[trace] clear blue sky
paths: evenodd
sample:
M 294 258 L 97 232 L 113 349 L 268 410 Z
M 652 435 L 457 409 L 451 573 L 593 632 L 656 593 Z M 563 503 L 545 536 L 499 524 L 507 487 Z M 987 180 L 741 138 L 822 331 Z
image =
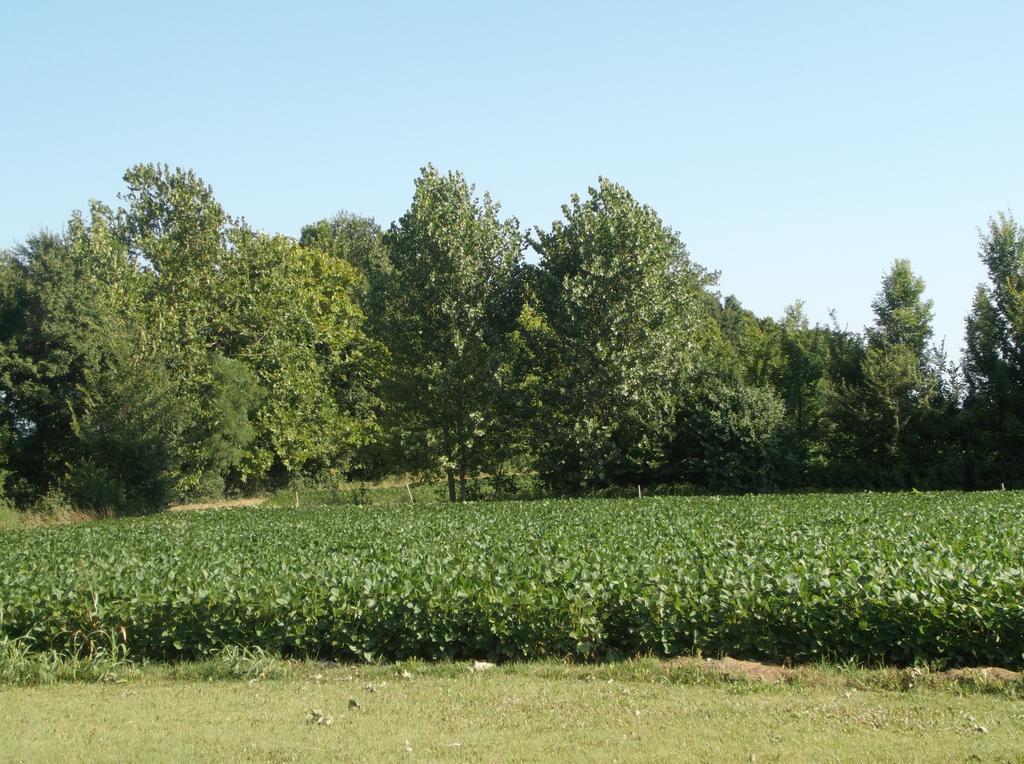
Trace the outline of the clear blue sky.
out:
M 407 207 L 418 168 L 426 163 L 462 171 L 525 225 L 549 225 L 566 199 L 603 175 L 623 183 L 681 233 L 696 261 L 722 273 L 720 287 L 760 314 L 779 315 L 787 303 L 802 297 L 813 319 L 825 321 L 830 307 L 850 329 L 866 325 L 882 273 L 895 257 L 909 257 L 936 303 L 936 332 L 956 354 L 974 286 L 984 277 L 976 256 L 977 228 L 998 210 L 1013 208 L 1024 216 L 1024 2 L 686 3 L 433 2 L 429 3 L 10 2 L 0 7 L 0 248 L 42 228 L 59 229 L 71 211 L 96 198 L 115 204 L 123 171 L 134 162 L 155 161 L 193 168 L 208 181 L 228 210 L 259 228 L 296 235 L 303 224 L 343 209 L 373 216 L 385 226 Z

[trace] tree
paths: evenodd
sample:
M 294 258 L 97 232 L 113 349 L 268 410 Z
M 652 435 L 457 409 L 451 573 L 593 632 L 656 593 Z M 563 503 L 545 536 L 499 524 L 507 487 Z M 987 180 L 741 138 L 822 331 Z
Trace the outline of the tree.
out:
M 345 469 L 373 431 L 373 353 L 362 329 L 364 317 L 355 300 L 363 285 L 356 267 L 322 248 L 301 246 L 293 239 L 263 235 L 227 215 L 204 182 L 191 172 L 141 164 L 125 173 L 124 207 L 116 212 L 94 203 L 88 220 L 76 212 L 62 234 L 40 234 L 0 259 L 0 393 L 14 493 L 24 502 L 57 488 L 82 505 L 139 510 L 173 498 L 220 495 L 228 487 L 251 487 Z
M 86 370 L 79 390 L 80 400 L 73 414 L 72 429 L 77 441 L 77 458 L 67 465 L 67 474 L 62 487 L 76 506 L 132 514 L 153 511 L 168 503 L 175 494 L 187 449 L 188 412 L 179 405 L 177 386 L 155 347 L 149 347 L 144 333 L 133 337 L 125 336 L 109 342 L 99 366 Z
M 730 295 L 720 302 L 717 298 L 713 300 L 713 312 L 716 318 L 721 339 L 717 344 L 723 375 L 731 380 L 757 386 L 766 385 L 777 375 L 783 361 L 778 325 L 770 318 L 759 318 L 752 312 L 744 308 L 735 296 Z
M 230 217 L 215 198 L 211 187 L 190 170 L 171 169 L 165 165 L 141 164 L 128 169 L 123 178 L 128 189 L 119 196 L 126 206 L 118 210 L 118 232 L 144 278 L 142 321 L 161 354 L 170 376 L 177 381 L 178 407 L 185 421 L 173 494 L 181 499 L 220 495 L 226 475 L 238 465 L 253 435 L 248 423 L 250 400 L 225 420 L 225 410 L 210 403 L 233 395 L 221 386 L 233 382 L 218 342 L 218 323 L 223 306 L 221 285 L 224 264 L 233 257 L 232 234 L 241 225 Z M 242 371 L 246 389 L 250 389 L 248 372 Z M 236 414 L 246 421 L 235 422 Z
M 965 406 L 967 429 L 971 434 L 969 461 L 972 483 L 983 486 L 1024 485 L 1024 464 L 1019 457 L 1024 451 L 1024 229 L 1009 213 L 1000 213 L 989 221 L 987 230 L 980 233 L 980 256 L 988 271 L 989 284 L 977 288 L 971 314 L 967 317 L 964 368 L 967 391 Z
M 376 432 L 374 390 L 379 369 L 378 352 L 364 333 L 364 316 L 354 296 L 361 287 L 361 277 L 351 264 L 322 249 L 304 247 L 287 237 L 266 235 L 239 227 L 231 233 L 232 252 L 219 266 L 217 284 L 210 298 L 216 310 L 212 345 L 226 356 L 246 363 L 259 386 L 259 397 L 252 400 L 254 436 L 237 469 L 243 483 L 283 482 L 299 476 L 315 478 L 348 470 L 361 446 Z
M 57 487 L 68 467 L 81 456 L 72 421 L 79 410 L 87 375 L 101 367 L 112 343 L 137 323 L 141 283 L 129 253 L 117 238 L 113 212 L 95 202 L 89 220 L 75 212 L 62 234 L 40 233 L 12 251 L 4 253 L 0 265 L 2 304 L 0 313 L 0 384 L 6 428 L 10 436 L 10 466 L 15 475 L 15 493 L 20 501 L 28 501 Z
M 385 255 L 383 249 L 383 233 L 379 225 L 372 219 L 343 211 L 331 218 L 318 221 L 303 227 L 300 235 L 299 244 L 305 248 L 319 250 L 354 267 L 364 278 L 372 270 L 381 266 Z
M 386 261 L 370 271 L 370 308 L 373 331 L 390 356 L 390 367 L 383 386 L 384 414 L 390 431 L 396 434 L 406 467 L 422 470 L 442 469 L 447 475 L 450 500 L 456 500 L 456 477 L 459 483 L 458 498 L 465 499 L 466 479 L 500 454 L 507 431 L 508 348 L 522 305 L 522 240 L 516 219 L 499 219 L 499 206 L 485 193 L 481 200 L 459 172 L 443 175 L 430 165 L 421 170 L 411 207 L 385 235 Z
M 672 447 L 676 456 L 678 473 L 672 476 L 698 486 L 720 492 L 757 491 L 779 488 L 784 478 L 786 451 L 783 444 L 785 429 L 785 406 L 773 388 L 736 381 L 725 381 L 712 376 L 693 387 L 686 405 L 681 412 L 677 438 Z
M 876 320 L 866 330 L 867 346 L 862 359 L 858 384 L 841 384 L 834 415 L 840 426 L 831 449 L 845 461 L 841 482 L 877 487 L 934 487 L 947 479 L 956 449 L 949 449 L 950 430 L 943 432 L 943 425 L 949 426 L 956 401 L 947 401 L 942 352 L 931 346 L 933 301 L 924 299 L 925 282 L 913 273 L 909 261 L 899 258 L 882 278 L 882 287 L 872 304 Z
M 11 474 L 7 467 L 13 439 L 7 421 L 0 421 L 0 518 L 12 508 L 8 495 L 7 483 Z
M 786 409 L 785 438 L 788 454 L 789 473 L 785 482 L 798 486 L 821 483 L 828 468 L 828 402 L 835 383 L 832 373 L 836 351 L 845 352 L 840 330 L 810 324 L 802 301 L 798 300 L 785 309 L 784 316 L 768 334 L 777 345 L 777 359 L 771 364 L 770 381 L 784 403 Z
M 550 231 L 536 229 L 530 243 L 541 257 L 537 278 L 538 315 L 542 320 L 544 386 L 534 434 L 539 470 L 548 482 L 576 488 L 647 479 L 663 464 L 683 386 L 699 365 L 711 325 L 704 288 L 714 280 L 691 260 L 679 236 L 662 222 L 653 209 L 636 201 L 623 187 L 603 178 L 584 200 L 575 195 L 562 209 L 564 219 L 554 222 Z
M 867 329 L 868 345 L 877 348 L 889 348 L 902 345 L 915 355 L 923 368 L 929 363 L 928 346 L 932 337 L 933 301 L 921 299 L 925 289 L 924 280 L 913 273 L 908 259 L 897 259 L 883 277 L 881 290 L 871 304 L 875 317 L 875 324 Z
M 362 287 L 358 270 L 338 253 L 338 236 L 328 241 L 309 234 L 311 245 L 305 248 L 289 237 L 264 235 L 231 218 L 217 202 L 210 187 L 190 171 L 141 164 L 125 174 L 128 189 L 120 216 L 124 239 L 147 274 L 146 310 L 150 327 L 168 341 L 171 370 L 183 381 L 181 405 L 192 410 L 192 456 L 184 461 L 179 489 L 184 495 L 216 492 L 227 476 L 240 488 L 283 483 L 300 476 L 318 477 L 346 469 L 374 428 L 370 392 L 373 363 L 362 327 L 365 318 L 356 301 Z M 226 400 L 216 386 L 232 380 L 250 390 L 246 400 L 252 435 L 245 442 L 224 440 L 229 433 L 240 435 L 249 432 L 240 423 L 225 430 L 223 412 L 207 404 L 209 400 Z M 239 362 L 248 368 L 224 376 L 222 358 Z M 374 226 L 357 220 L 372 244 Z M 226 453 L 238 454 L 232 464 L 223 457 Z

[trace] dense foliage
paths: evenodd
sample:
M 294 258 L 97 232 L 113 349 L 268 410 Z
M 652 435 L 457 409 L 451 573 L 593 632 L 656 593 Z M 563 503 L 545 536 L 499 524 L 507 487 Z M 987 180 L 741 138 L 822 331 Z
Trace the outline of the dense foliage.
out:
M 922 660 L 1024 667 L 1024 498 L 1015 492 L 981 494 L 874 494 L 626 500 L 559 500 L 524 503 L 382 507 L 335 506 L 164 514 L 154 517 L 0 534 L 0 634 L 29 637 L 37 648 L 84 649 L 104 633 L 122 634 L 131 656 L 161 658 L 200 656 L 228 645 L 257 646 L 281 653 L 350 660 L 470 657 L 508 659 L 554 655 L 584 659 L 652 652 L 663 656 L 700 651 L 783 660 L 838 658 L 905 663 Z
M 38 234 L 0 260 L 0 387 L 12 494 L 23 503 L 53 491 L 67 493 L 76 505 L 136 512 L 159 507 L 174 498 L 219 495 L 227 488 L 260 487 L 307 475 L 346 470 L 372 430 L 372 359 L 355 295 L 360 275 L 351 264 L 318 247 L 303 247 L 287 237 L 264 235 L 229 217 L 212 196 L 212 190 L 189 172 L 141 165 L 127 172 L 123 207 L 116 211 L 94 203 L 88 220 L 76 212 L 62 234 Z
M 980 256 L 988 271 L 991 284 L 977 288 L 972 312 L 967 321 L 967 339 L 964 369 L 967 383 L 968 460 L 972 482 L 991 484 L 998 480 L 1020 484 L 1024 479 L 1024 378 L 1024 228 L 1009 215 L 1001 214 L 990 221 L 987 230 L 982 236 Z
M 455 478 L 459 479 L 459 498 L 465 498 L 467 476 L 494 465 L 508 442 L 511 386 L 507 366 L 510 339 L 523 304 L 522 238 L 515 219 L 500 220 L 498 207 L 486 194 L 482 200 L 474 198 L 474 190 L 460 174 L 442 175 L 428 166 L 417 180 L 412 207 L 385 235 L 385 258 L 370 268 L 369 306 L 373 333 L 389 352 L 390 368 L 382 386 L 385 426 L 399 437 L 397 469 L 442 470 L 447 474 L 450 499 L 456 499 Z
M 640 204 L 622 187 L 603 178 L 584 200 L 575 195 L 549 231 L 537 230 L 532 244 L 542 258 L 534 280 L 545 341 L 538 365 L 545 374 L 534 428 L 541 472 L 553 484 L 587 487 L 611 482 L 650 481 L 664 460 L 682 390 L 703 359 L 702 341 L 710 325 L 701 297 L 709 280 L 691 260 L 680 238 L 648 206 Z
M 549 491 L 578 494 L 622 486 L 683 486 L 696 491 L 1024 487 L 1024 228 L 1002 213 L 981 233 L 980 254 L 989 274 L 968 317 L 962 368 L 931 342 L 933 306 L 908 260 L 896 260 L 872 303 L 875 319 L 862 333 L 810 322 L 798 300 L 779 318 L 759 317 L 714 290 L 715 276 L 693 261 L 679 234 L 623 187 L 603 178 L 584 195 L 572 195 L 552 227 L 527 234 L 460 174 L 423 168 L 408 211 L 385 231 L 371 219 L 345 213 L 304 226 L 298 239 L 256 231 L 221 207 L 210 187 L 190 171 L 143 164 L 128 170 L 118 208 L 94 202 L 58 232 L 39 232 L 0 256 L 0 502 L 26 508 L 66 505 L 128 513 L 151 511 L 176 500 L 256 492 L 299 483 L 329 484 L 396 474 L 448 477 L 450 498 L 469 499 L 467 487 L 475 476 L 539 475 Z

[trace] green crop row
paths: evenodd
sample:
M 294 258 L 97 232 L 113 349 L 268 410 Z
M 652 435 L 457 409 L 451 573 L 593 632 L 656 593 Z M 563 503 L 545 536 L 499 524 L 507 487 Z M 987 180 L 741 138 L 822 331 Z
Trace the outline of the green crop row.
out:
M 27 637 L 37 647 L 83 651 L 103 636 L 118 635 L 137 658 L 176 659 L 203 656 L 230 644 L 327 659 L 601 657 L 638 654 L 724 653 L 772 660 L 847 659 L 904 664 L 920 660 L 1024 667 L 1024 495 L 1004 491 L 992 494 L 931 494 L 541 501 L 482 505 L 382 507 L 331 506 L 199 512 L 0 533 L 0 636 Z

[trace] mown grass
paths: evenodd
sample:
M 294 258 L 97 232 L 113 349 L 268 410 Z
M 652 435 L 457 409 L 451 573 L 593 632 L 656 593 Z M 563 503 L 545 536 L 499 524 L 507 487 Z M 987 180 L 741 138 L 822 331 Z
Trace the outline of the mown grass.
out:
M 1020 761 L 1024 726 L 1019 680 L 967 684 L 924 670 L 879 671 L 853 667 L 804 667 L 769 681 L 753 678 L 748 667 L 730 676 L 698 659 L 668 662 L 645 658 L 605 664 L 574 665 L 553 661 L 503 665 L 474 673 L 467 663 L 421 663 L 357 666 L 287 661 L 256 653 L 230 653 L 193 664 L 142 666 L 131 674 L 103 683 L 65 682 L 58 686 L 0 687 L 0 715 L 4 720 L 4 756 L 12 760 L 121 761 L 125 760 L 390 761 L 398 760 L 537 761 L 563 760 L 728 761 L 811 760 L 832 761 Z

